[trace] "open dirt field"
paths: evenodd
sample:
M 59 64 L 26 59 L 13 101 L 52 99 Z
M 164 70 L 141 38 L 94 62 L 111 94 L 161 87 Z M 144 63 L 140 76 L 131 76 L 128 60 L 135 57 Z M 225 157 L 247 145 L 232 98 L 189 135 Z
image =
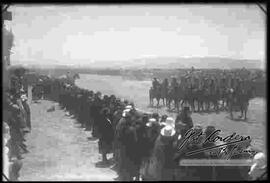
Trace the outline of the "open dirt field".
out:
M 116 172 L 108 168 L 99 168 L 95 166 L 96 163 L 101 161 L 101 156 L 98 152 L 98 147 L 97 140 L 88 140 L 88 137 L 91 137 L 91 133 L 84 131 L 76 121 L 70 117 L 65 116 L 65 112 L 58 107 L 58 104 L 44 100 L 37 104 L 33 103 L 29 106 L 31 107 L 32 132 L 27 135 L 26 142 L 28 149 L 30 152 L 24 155 L 23 164 L 20 174 L 19 180 L 22 181 L 113 181 L 117 176 Z M 52 112 L 45 111 L 53 105 L 56 105 L 56 110 Z M 109 157 L 113 157 L 111 153 Z
M 266 104 L 265 99 L 260 98 L 256 98 L 250 101 L 249 109 L 247 114 L 248 118 L 247 121 L 233 121 L 228 118 L 229 114 L 225 112 L 207 114 L 207 113 L 202 114 L 194 113 L 192 115 L 193 120 L 195 124 L 199 124 L 203 126 L 211 125 L 215 126 L 223 132 L 220 134 L 229 135 L 235 132 L 240 135 L 247 136 L 249 135 L 252 139 L 252 145 L 257 149 L 264 151 L 266 146 Z M 135 106 L 140 109 L 147 111 L 155 111 L 161 114 L 168 114 L 171 116 L 175 117 L 176 113 L 168 113 L 165 108 L 160 108 L 160 109 L 148 107 L 149 103 L 148 91 L 151 85 L 151 81 L 146 81 L 126 80 L 119 76 L 90 75 L 82 74 L 79 76 L 82 77 L 75 82 L 79 87 L 101 92 L 108 95 L 114 94 L 118 97 L 128 99 L 134 102 Z M 236 117 L 241 114 L 239 113 L 233 115 Z

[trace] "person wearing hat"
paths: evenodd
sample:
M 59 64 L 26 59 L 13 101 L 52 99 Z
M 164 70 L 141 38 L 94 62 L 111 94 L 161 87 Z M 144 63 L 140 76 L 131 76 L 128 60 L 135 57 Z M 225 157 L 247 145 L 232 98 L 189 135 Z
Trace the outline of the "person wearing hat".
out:
M 191 116 L 191 112 L 189 107 L 185 106 L 183 110 L 181 112 L 177 117 L 176 119 L 176 123 L 179 123 L 180 122 L 186 125 L 186 128 L 189 129 L 193 127 L 193 122 Z
M 160 132 L 160 125 L 155 118 L 150 118 L 148 122 L 146 124 L 147 135 L 149 140 L 150 146 L 151 147 L 153 147 L 156 139 L 158 136 Z
M 101 111 L 101 113 L 100 120 L 98 124 L 99 136 L 99 143 L 98 141 L 99 149 L 99 153 L 102 154 L 102 162 L 106 165 L 108 165 L 108 161 L 107 156 L 108 153 L 111 153 L 112 149 L 112 144 L 114 137 L 114 133 L 113 129 L 112 122 L 109 116 L 109 109 L 107 108 L 103 108 Z
M 117 151 L 118 162 L 117 163 L 117 171 L 120 180 L 128 181 L 132 180 L 132 176 L 134 172 L 134 164 L 131 160 L 132 158 L 130 157 L 133 152 L 131 151 L 136 141 L 136 132 L 134 128 L 132 126 L 132 121 L 130 111 L 129 109 L 125 109 L 123 112 L 122 117 L 119 121 L 116 126 L 115 139 L 116 140 L 115 147 Z
M 126 109 L 130 109 L 129 110 L 133 109 L 133 106 L 132 105 L 128 105 L 124 108 Z
M 160 131 L 160 133 L 155 142 L 155 143 L 152 156 L 151 155 L 150 160 L 147 172 L 148 174 L 146 179 L 149 180 L 154 180 L 158 181 L 167 180 L 167 181 L 174 180 L 174 170 L 176 166 L 176 163 L 173 158 L 174 152 L 173 142 L 174 142 L 176 132 L 173 125 L 172 124 L 168 122 Z
M 26 132 L 30 132 L 31 130 L 31 113 L 29 105 L 27 102 L 27 98 L 26 94 L 22 94 L 21 97 L 22 104 L 24 109 L 26 113 L 26 125 L 27 127 Z
M 152 116 L 152 118 L 155 118 L 158 123 L 159 121 L 159 114 L 157 113 L 153 113 Z
M 152 86 L 154 90 L 155 91 L 157 87 L 157 86 L 161 85 L 160 84 L 157 79 L 158 78 L 154 77 L 152 82 Z
M 266 157 L 264 153 L 263 152 L 259 152 L 254 156 L 253 161 L 254 162 L 250 168 L 249 175 L 251 180 L 266 180 L 267 178 L 267 170 Z
M 166 126 L 170 126 L 175 127 L 175 120 L 171 117 L 167 117 L 165 122 L 161 122 L 161 124 L 160 122 L 161 126 L 165 127 Z

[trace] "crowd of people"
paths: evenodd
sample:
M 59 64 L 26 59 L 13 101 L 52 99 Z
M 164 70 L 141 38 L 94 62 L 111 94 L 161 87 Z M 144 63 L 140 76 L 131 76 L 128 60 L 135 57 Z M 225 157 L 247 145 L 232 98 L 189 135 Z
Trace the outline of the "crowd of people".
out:
M 5 149 L 4 157 L 4 165 L 6 166 L 5 171 L 5 178 L 12 181 L 17 180 L 19 176 L 19 172 L 22 166 L 22 154 L 28 153 L 27 147 L 25 143 L 26 139 L 26 134 L 31 132 L 31 114 L 29 105 L 27 101 L 27 94 L 24 90 L 22 86 L 22 76 L 15 73 L 12 76 L 10 88 L 4 88 L 3 95 L 3 125 L 4 145 L 3 149 Z
M 67 115 L 74 116 L 84 129 L 92 131 L 92 137 L 98 139 L 99 152 L 102 156 L 102 162 L 98 162 L 100 166 L 107 167 L 113 165 L 113 169 L 118 173 L 118 180 L 124 180 L 128 181 L 133 180 L 243 180 L 265 178 L 266 162 L 266 157 L 261 151 L 255 156 L 256 162 L 251 168 L 247 166 L 241 167 L 190 166 L 180 165 L 179 162 L 184 159 L 213 159 L 218 158 L 211 154 L 204 152 L 188 156 L 185 154 L 188 152 L 211 146 L 218 145 L 214 143 L 205 144 L 199 143 L 188 143 L 179 149 L 188 133 L 192 131 L 197 134 L 203 133 L 207 136 L 217 130 L 214 126 L 208 126 L 205 128 L 199 125 L 193 124 L 190 107 L 185 106 L 175 119 L 169 116 L 146 112 L 140 110 L 135 107 L 134 103 L 118 98 L 113 95 L 104 95 L 100 92 L 91 91 L 77 87 L 73 82 L 69 82 L 54 78 L 45 77 L 34 86 L 41 87 L 40 92 L 34 92 L 33 98 L 52 100 L 58 102 Z M 27 100 L 27 91 L 24 91 L 22 81 L 23 77 L 19 76 L 14 76 L 11 89 L 5 91 L 4 104 L 4 122 L 6 125 L 6 130 L 5 134 L 10 134 L 7 144 L 10 150 L 9 155 L 9 160 L 14 162 L 13 171 L 13 180 L 17 180 L 19 170 L 21 166 L 22 153 L 27 153 L 27 149 L 25 143 L 25 134 L 31 132 L 30 109 Z M 251 148 L 250 141 L 238 147 L 246 149 Z M 235 157 L 236 159 L 248 157 L 244 153 Z M 113 153 L 113 159 L 108 158 L 109 153 Z M 229 144 L 228 149 L 232 148 Z
M 194 143 L 190 143 L 179 150 L 179 145 L 185 138 L 186 133 L 191 129 L 198 133 L 210 134 L 216 130 L 214 126 L 208 126 L 204 128 L 198 125 L 194 125 L 191 116 L 191 111 L 189 107 L 184 107 L 182 111 L 177 115 L 176 119 L 166 115 L 161 115 L 157 113 L 150 113 L 138 110 L 132 102 L 118 98 L 113 95 L 103 95 L 99 92 L 95 92 L 80 88 L 73 84 L 60 81 L 56 79 L 50 82 L 44 81 L 43 85 L 45 98 L 59 102 L 60 106 L 66 111 L 67 115 L 73 115 L 84 129 L 92 131 L 92 136 L 98 139 L 99 152 L 102 156 L 102 161 L 99 165 L 107 167 L 114 163 L 113 169 L 117 171 L 118 175 L 118 180 L 246 180 L 251 178 L 252 172 L 248 175 L 250 166 L 241 167 L 189 166 L 179 166 L 180 159 L 207 159 L 216 158 L 208 153 L 204 152 L 188 156 L 184 153 L 205 147 L 213 146 L 218 144 L 212 143 L 206 144 Z M 251 148 L 249 142 L 240 147 L 246 149 Z M 113 153 L 113 161 L 107 158 L 109 153 Z M 247 155 L 238 155 L 237 158 L 245 158 Z M 261 176 L 257 175 L 254 179 Z M 264 158 L 263 155 L 260 160 Z

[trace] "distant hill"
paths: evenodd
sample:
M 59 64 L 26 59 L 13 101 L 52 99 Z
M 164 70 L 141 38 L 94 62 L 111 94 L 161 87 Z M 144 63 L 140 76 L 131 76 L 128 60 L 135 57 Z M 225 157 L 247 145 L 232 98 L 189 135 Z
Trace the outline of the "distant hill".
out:
M 194 57 L 186 58 L 178 57 L 180 58 L 174 57 L 159 57 L 155 58 L 143 58 L 130 60 L 114 61 L 92 61 L 85 65 L 80 66 L 84 68 L 103 69 L 108 68 L 113 69 L 117 69 L 121 68 L 126 69 L 151 69 L 155 68 L 160 69 L 165 68 L 163 69 L 191 68 L 192 66 L 196 68 L 207 69 L 213 69 L 217 68 L 222 69 L 231 69 L 242 68 L 244 67 L 248 69 L 264 69 L 263 62 L 260 60 L 236 59 L 217 57 Z M 28 63 L 24 62 L 23 66 L 24 65 L 30 67 L 43 67 L 48 68 L 55 67 L 57 68 L 69 66 L 79 68 L 75 61 L 73 65 L 63 65 L 56 61 L 52 61 L 50 62 L 46 61 L 41 64 L 36 64 L 32 61 Z
M 215 57 L 197 57 L 185 58 L 162 57 L 158 58 L 154 58 L 142 59 L 133 60 L 134 63 L 137 62 L 137 64 L 134 64 L 133 68 L 137 67 L 152 68 L 164 68 L 168 69 L 183 68 L 191 68 L 192 66 L 196 68 L 209 69 L 219 68 L 220 69 L 231 69 L 242 68 L 244 67 L 248 69 L 256 68 L 262 68 L 262 62 L 259 60 L 249 60 L 245 59 L 245 60 Z

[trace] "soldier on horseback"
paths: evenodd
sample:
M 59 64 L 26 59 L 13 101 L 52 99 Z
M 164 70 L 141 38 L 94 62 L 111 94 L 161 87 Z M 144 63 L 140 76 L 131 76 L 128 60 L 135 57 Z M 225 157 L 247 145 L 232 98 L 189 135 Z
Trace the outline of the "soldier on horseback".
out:
M 173 89 L 175 89 L 179 86 L 178 85 L 177 81 L 175 77 L 172 77 L 171 85 L 169 86 Z
M 157 101 L 157 106 L 159 105 L 159 101 L 161 98 L 161 85 L 157 79 L 158 78 L 154 78 L 152 82 L 152 86 L 149 91 L 150 106 L 151 105 L 153 105 L 153 100 L 156 99 Z
M 156 77 L 155 77 L 152 82 L 152 86 L 155 91 L 157 88 L 157 86 L 161 85 L 160 84 Z
M 169 83 L 167 78 L 165 78 L 162 83 L 161 86 L 162 91 L 161 92 L 161 97 L 163 101 L 163 106 L 164 104 L 164 100 L 166 100 L 166 105 L 167 103 L 167 99 L 168 91 Z

